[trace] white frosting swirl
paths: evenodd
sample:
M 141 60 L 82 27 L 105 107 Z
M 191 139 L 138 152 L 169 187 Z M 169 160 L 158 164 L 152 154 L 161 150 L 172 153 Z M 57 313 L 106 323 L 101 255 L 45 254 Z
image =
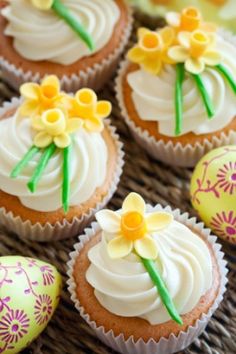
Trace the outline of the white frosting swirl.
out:
M 32 194 L 27 187 L 27 183 L 32 175 L 35 168 L 40 157 L 38 153 L 33 160 L 23 169 L 19 177 L 14 179 L 10 178 L 10 174 L 13 169 L 32 145 L 35 133 L 30 126 L 30 119 L 21 117 L 16 113 L 13 117 L 0 121 L 0 189 L 7 193 L 18 197 L 23 205 L 31 209 L 44 212 L 55 211 L 61 207 L 62 165 L 62 155 L 60 150 L 56 150 L 53 156 L 50 160 L 39 182 L 36 191 Z M 78 205 L 88 200 L 93 194 L 96 188 L 102 185 L 105 180 L 107 168 L 107 159 L 108 155 L 106 143 L 100 133 L 89 133 L 85 130 L 81 129 L 73 135 L 73 146 L 71 154 L 70 169 L 70 206 Z
M 140 259 L 133 253 L 126 257 L 121 259 L 111 259 L 107 252 L 107 243 L 110 236 L 103 233 L 102 241 L 95 246 L 89 251 L 88 256 L 91 263 L 86 274 L 87 281 L 95 288 L 94 294 L 102 306 L 112 313 L 126 317 L 139 317 L 145 319 L 153 325 L 163 323 L 171 319 L 166 309 L 161 300 L 156 287 L 151 280 Z M 167 229 L 152 235 L 157 242 L 159 253 L 156 264 L 173 300 L 179 314 L 183 315 L 191 311 L 197 304 L 200 299 L 212 285 L 212 264 L 209 250 L 205 242 L 191 231 L 188 227 L 174 220 Z
M 59 17 L 53 10 L 46 11 L 42 11 L 34 7 L 29 0 L 12 0 L 10 4 L 2 10 L 2 14 L 9 22 L 5 30 L 5 34 L 14 37 L 14 47 L 19 54 L 23 57 L 30 60 L 35 61 L 45 60 L 66 65 L 70 65 L 85 56 L 88 56 L 97 52 L 107 44 L 112 36 L 114 27 L 118 20 L 120 15 L 120 9 L 113 0 L 95 0 L 91 1 L 85 0 L 61 0 L 65 4 L 84 26 L 92 37 L 95 44 L 95 49 L 92 53 L 86 45 L 64 20 Z
M 194 80 L 190 75 L 186 73 L 183 88 L 183 124 L 182 135 L 193 131 L 196 135 L 203 134 L 212 133 L 221 129 L 228 125 L 234 117 L 236 112 L 236 97 L 228 83 L 224 78 L 222 74 L 215 69 L 207 67 L 205 71 L 201 74 L 203 81 L 212 100 L 215 111 L 215 116 L 209 120 L 202 99 Z M 148 73 L 141 69 L 128 74 L 127 78 L 128 82 L 132 89 L 132 97 L 134 104 L 139 116 L 142 120 L 153 121 L 157 121 L 159 125 L 159 133 L 168 136 L 175 136 L 175 106 L 174 95 L 176 75 L 175 66 L 166 65 L 160 74 L 155 76 Z M 223 63 L 228 69 L 235 79 L 236 77 L 236 48 L 219 37 L 217 40 L 217 46 L 221 51 L 224 57 Z

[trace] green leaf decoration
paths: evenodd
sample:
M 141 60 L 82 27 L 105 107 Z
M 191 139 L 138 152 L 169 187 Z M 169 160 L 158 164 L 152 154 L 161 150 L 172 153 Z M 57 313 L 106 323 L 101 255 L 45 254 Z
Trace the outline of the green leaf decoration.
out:
M 154 261 L 147 259 L 141 258 L 142 261 L 145 268 L 149 274 L 150 277 L 157 288 L 158 291 L 162 301 L 164 304 L 169 314 L 174 321 L 181 325 L 183 324 L 183 322 L 180 316 L 177 311 L 169 293 L 160 275 L 159 274 L 154 262 Z
M 24 156 L 22 159 L 15 167 L 12 171 L 10 175 L 11 178 L 15 178 L 18 177 L 22 170 L 29 162 L 29 161 L 33 159 L 33 158 L 40 150 L 39 148 L 33 145 Z
M 220 64 L 215 67 L 222 73 L 222 74 L 228 82 L 232 89 L 235 94 L 236 92 L 236 83 L 233 77 L 229 71 L 224 65 Z
M 62 0 L 54 0 L 52 7 L 52 8 L 57 14 L 60 17 L 73 29 L 86 44 L 91 51 L 93 51 L 95 47 L 93 39 L 83 26 L 73 14 L 61 1 Z
M 175 112 L 176 120 L 175 131 L 175 135 L 179 135 L 180 134 L 182 130 L 183 112 L 183 99 L 182 88 L 184 77 L 184 64 L 181 63 L 176 65 L 176 74 L 175 93 Z
M 63 149 L 63 175 L 62 194 L 62 202 L 63 208 L 65 212 L 68 212 L 69 208 L 69 204 L 70 188 L 70 182 L 69 169 L 70 157 L 71 149 L 71 145 Z
M 206 109 L 207 114 L 209 119 L 211 119 L 214 115 L 215 114 L 213 104 L 211 99 L 208 93 L 201 76 L 198 74 L 192 74 L 200 94 L 201 94 L 202 99 Z
M 33 175 L 27 185 L 30 191 L 33 193 L 35 192 L 37 185 L 42 175 L 42 174 L 46 167 L 50 159 L 54 153 L 56 149 L 56 145 L 53 143 L 52 143 L 45 149 L 42 155 L 34 172 Z

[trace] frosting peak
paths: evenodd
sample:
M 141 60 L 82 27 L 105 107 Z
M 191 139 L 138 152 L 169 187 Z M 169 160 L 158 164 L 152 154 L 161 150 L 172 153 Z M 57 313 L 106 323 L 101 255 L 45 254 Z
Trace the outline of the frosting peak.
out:
M 5 35 L 13 37 L 13 45 L 17 52 L 23 57 L 30 60 L 35 61 L 45 60 L 65 65 L 69 65 L 84 57 L 97 52 L 103 48 L 109 41 L 112 36 L 114 28 L 119 18 L 120 14 L 119 8 L 114 0 L 95 0 L 91 1 L 83 0 L 60 0 L 60 2 L 73 16 L 73 17 L 83 28 L 79 36 L 73 28 L 60 16 L 55 12 L 56 8 L 50 9 L 52 2 L 51 0 L 44 1 L 38 0 L 33 0 L 35 6 L 28 0 L 12 0 L 9 5 L 2 10 L 2 15 L 8 20 L 8 24 L 5 30 Z M 45 2 L 47 7 L 42 12 L 42 6 L 45 8 Z M 54 0 L 54 5 L 59 3 Z

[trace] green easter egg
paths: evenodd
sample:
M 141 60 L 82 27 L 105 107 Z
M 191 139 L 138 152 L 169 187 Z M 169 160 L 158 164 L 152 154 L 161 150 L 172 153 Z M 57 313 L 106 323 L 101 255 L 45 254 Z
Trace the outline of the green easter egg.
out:
M 213 233 L 225 240 L 233 244 L 236 244 L 236 144 L 215 149 L 204 156 L 197 165 L 192 176 L 190 190 L 192 205 L 197 210 L 200 217 L 208 227 L 212 229 Z
M 0 353 L 9 354 L 14 354 L 19 352 L 37 338 L 47 325 L 51 318 L 58 304 L 61 287 L 61 277 L 56 268 L 49 264 L 35 259 L 18 256 L 8 256 L 4 257 L 0 257 Z

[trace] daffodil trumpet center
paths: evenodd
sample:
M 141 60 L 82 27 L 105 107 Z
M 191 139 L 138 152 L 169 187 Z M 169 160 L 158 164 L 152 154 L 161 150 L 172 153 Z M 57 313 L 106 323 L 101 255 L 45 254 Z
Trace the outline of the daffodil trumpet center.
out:
M 191 57 L 196 58 L 198 58 L 202 56 L 209 46 L 210 42 L 210 40 L 208 36 L 202 31 L 194 31 L 191 36 L 190 39 L 190 53 Z
M 136 211 L 132 211 L 125 213 L 121 218 L 121 229 L 122 233 L 127 239 L 131 240 L 135 240 L 140 239 L 144 237 L 147 231 L 147 228 L 144 216 L 140 213 Z
M 57 96 L 58 92 L 57 88 L 55 86 L 49 85 L 45 85 L 43 86 L 42 87 L 42 92 L 43 98 L 52 100 L 51 99 Z
M 65 131 L 66 125 L 66 120 L 65 116 L 61 110 L 57 109 L 50 109 L 52 110 L 45 111 L 42 116 L 42 120 L 45 130 L 48 134 L 52 136 L 56 136 L 60 134 Z
M 194 7 L 188 7 L 182 11 L 180 21 L 180 26 L 181 30 L 188 31 L 193 31 L 199 27 L 201 20 L 201 15 L 199 11 Z
M 93 90 L 85 88 L 78 91 L 75 96 L 77 104 L 78 104 L 78 114 L 80 117 L 85 119 L 85 118 L 93 116 L 95 114 L 96 104 L 97 98 L 95 93 Z
M 140 48 L 145 52 L 150 54 L 160 52 L 160 54 L 163 49 L 163 41 L 161 37 L 158 33 L 153 32 L 149 32 L 145 34 L 140 38 L 139 43 Z

